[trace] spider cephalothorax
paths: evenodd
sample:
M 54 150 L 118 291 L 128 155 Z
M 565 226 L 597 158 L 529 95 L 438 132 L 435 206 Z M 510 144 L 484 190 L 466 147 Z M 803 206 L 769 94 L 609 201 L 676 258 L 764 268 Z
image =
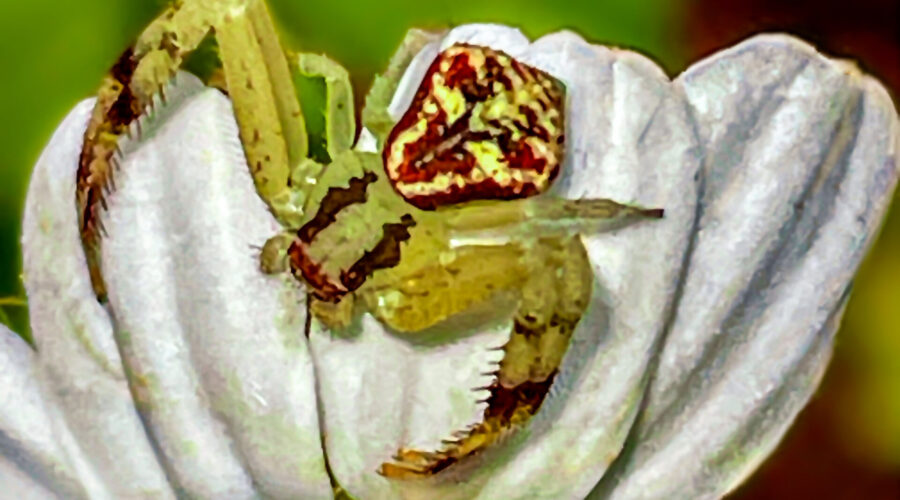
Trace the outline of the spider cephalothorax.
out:
M 317 299 L 337 303 L 348 293 L 359 289 L 374 272 L 395 267 L 414 249 L 405 248 L 414 226 L 421 225 L 420 233 L 430 235 L 418 240 L 447 245 L 433 238 L 453 232 L 444 221 L 422 211 L 447 206 L 449 219 L 453 212 L 452 206 L 475 200 L 488 201 L 530 197 L 545 190 L 559 170 L 563 152 L 564 91 L 561 83 L 541 71 L 519 62 L 502 52 L 471 45 L 455 45 L 440 53 L 428 71 L 410 107 L 388 136 L 382 155 L 385 179 L 372 156 L 352 175 L 350 164 L 362 157 L 342 160 L 348 178 L 346 185 L 323 183 L 321 189 L 313 189 L 307 219 L 288 251 L 293 271 L 310 285 Z M 352 237 L 357 244 L 349 261 L 334 252 Z M 387 189 L 386 182 L 411 206 L 404 204 Z M 489 223 L 491 211 L 481 212 L 484 222 Z M 359 231 L 361 222 L 373 231 Z
M 347 71 L 322 55 L 283 53 L 262 0 L 183 0 L 162 14 L 122 57 L 103 86 L 85 138 L 76 187 L 83 240 L 98 297 L 104 294 L 98 248 L 102 241 L 98 213 L 115 172 L 121 135 L 138 133 L 145 112 L 162 101 L 166 82 L 207 35 L 217 38 L 220 70 L 233 105 L 249 170 L 261 195 L 285 230 L 262 248 L 261 268 L 267 272 L 290 271 L 310 291 L 309 310 L 327 328 L 347 328 L 359 314 L 371 314 L 399 335 L 410 336 L 484 305 L 501 295 L 515 299 L 510 338 L 490 386 L 472 389 L 484 396 L 483 421 L 457 434 L 439 450 L 427 452 L 403 449 L 379 471 L 390 478 L 430 476 L 492 445 L 510 431 L 527 423 L 543 402 L 590 297 L 594 274 L 579 235 L 663 214 L 602 199 L 565 200 L 546 192 L 563 167 L 565 105 L 564 85 L 550 75 L 497 50 L 473 45 L 453 45 L 439 54 L 425 74 L 409 108 L 394 125 L 386 107 L 401 78 L 393 68 L 372 87 L 365 116 L 381 118 L 369 130 L 383 147 L 380 153 L 350 150 L 355 134 L 352 92 Z M 294 80 L 296 75 L 323 79 L 326 87 L 324 140 L 330 162 L 323 166 L 312 159 Z

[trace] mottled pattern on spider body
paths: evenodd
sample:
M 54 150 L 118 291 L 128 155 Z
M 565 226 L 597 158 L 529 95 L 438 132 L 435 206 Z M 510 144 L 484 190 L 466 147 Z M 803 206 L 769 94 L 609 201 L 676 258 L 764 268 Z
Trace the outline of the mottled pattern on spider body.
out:
M 308 219 L 296 233 L 296 237 L 288 250 L 289 262 L 294 275 L 310 285 L 313 296 L 320 300 L 335 303 L 358 289 L 378 270 L 393 268 L 400 263 L 401 245 L 410 239 L 410 229 L 418 224 L 410 213 L 414 208 L 398 200 L 380 170 L 376 156 L 348 153 L 338 157 L 321 178 L 320 188 L 312 190 L 311 197 L 314 207 L 310 207 Z
M 395 188 L 408 202 L 423 209 L 475 200 L 523 198 L 545 191 L 558 173 L 563 156 L 564 124 L 564 89 L 560 82 L 542 71 L 522 63 L 502 52 L 485 47 L 459 44 L 444 50 L 430 66 L 409 108 L 388 137 L 383 153 L 385 169 Z

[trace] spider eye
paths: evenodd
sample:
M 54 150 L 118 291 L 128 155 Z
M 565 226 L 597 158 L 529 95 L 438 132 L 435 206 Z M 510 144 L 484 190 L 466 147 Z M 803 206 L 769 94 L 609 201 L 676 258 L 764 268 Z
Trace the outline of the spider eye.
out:
M 564 88 L 561 82 L 542 71 L 517 61 L 507 54 L 486 47 L 457 44 L 443 51 L 430 66 L 409 108 L 388 136 L 383 153 L 385 170 L 396 191 L 414 206 L 424 209 L 475 200 L 524 198 L 545 191 L 559 172 L 564 149 Z

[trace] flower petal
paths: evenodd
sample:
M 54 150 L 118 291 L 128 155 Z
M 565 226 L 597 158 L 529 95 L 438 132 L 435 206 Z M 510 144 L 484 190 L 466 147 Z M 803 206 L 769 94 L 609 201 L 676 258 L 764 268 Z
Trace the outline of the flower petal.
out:
M 466 396 L 466 389 L 480 386 L 478 374 L 493 358 L 487 349 L 501 344 L 508 337 L 509 321 L 475 334 L 461 331 L 457 343 L 438 347 L 415 345 L 390 335 L 373 318 L 365 317 L 355 337 L 314 331 L 311 340 L 320 384 L 329 459 L 337 480 L 352 494 L 370 499 L 414 495 L 467 498 L 582 497 L 592 488 L 623 444 L 646 382 L 644 371 L 660 338 L 694 221 L 699 155 L 683 97 L 674 92 L 661 69 L 639 55 L 591 46 L 572 33 L 553 34 L 529 45 L 519 31 L 501 26 L 471 25 L 455 28 L 441 41 L 440 48 L 461 41 L 497 48 L 551 73 L 566 82 L 569 101 L 567 159 L 556 191 L 567 197 L 607 197 L 626 202 L 666 207 L 666 219 L 584 238 L 598 277 L 592 304 L 579 325 L 550 396 L 526 432 L 479 458 L 483 465 L 458 484 L 439 480 L 414 484 L 383 479 L 374 471 L 400 447 L 424 447 L 481 416 L 474 392 Z M 410 66 L 392 105 L 396 117 L 404 110 L 397 103 L 408 102 L 428 65 L 427 60 Z M 433 59 L 434 47 L 423 50 L 420 56 Z
M 138 407 L 176 488 L 188 496 L 239 498 L 261 496 L 284 498 L 330 498 L 331 490 L 321 449 L 312 365 L 304 336 L 305 310 L 303 294 L 289 277 L 265 277 L 259 269 L 259 247 L 281 229 L 258 196 L 248 170 L 229 100 L 216 90 L 203 88 L 194 77 L 179 73 L 167 106 L 142 124 L 142 138 L 124 145 L 124 158 L 103 221 L 108 234 L 103 239 L 103 269 L 119 346 Z
M 877 232 L 897 180 L 900 133 L 897 116 L 886 90 L 846 62 L 828 60 L 806 44 L 789 36 L 758 36 L 692 67 L 675 81 L 690 101 L 701 138 L 706 147 L 705 180 L 699 225 L 681 299 L 657 367 L 643 411 L 632 432 L 626 450 L 592 495 L 597 498 L 718 498 L 742 482 L 771 451 L 815 389 L 825 369 L 856 268 Z
M 4 408 L 0 416 L 0 482 L 3 486 L 5 495 L 17 493 L 28 498 L 54 498 L 58 495 L 68 497 L 86 497 L 88 493 L 72 463 L 73 459 L 80 461 L 79 465 L 84 466 L 83 457 L 69 455 L 70 451 L 77 453 L 77 449 L 65 449 L 71 442 L 71 436 L 56 417 L 55 409 L 44 398 L 39 384 L 34 352 L 23 340 L 0 324 L 0 408 Z
M 79 235 L 75 203 L 75 173 L 85 127 L 91 111 L 92 101 L 85 101 L 77 106 L 62 123 L 37 162 L 31 181 L 25 209 L 22 238 L 26 289 L 28 293 L 32 330 L 39 354 L 35 362 L 48 399 L 54 401 L 90 465 L 78 469 L 92 497 L 131 497 L 148 494 L 164 498 L 172 493 L 132 402 L 107 312 L 96 300 L 92 290 Z
M 650 207 L 665 207 L 665 220 L 638 224 L 610 234 L 583 235 L 597 278 L 591 306 L 577 328 L 554 391 L 566 398 L 550 398 L 535 423 L 538 429 L 516 459 L 503 466 L 481 493 L 480 498 L 582 498 L 593 487 L 620 449 L 636 412 L 646 380 L 645 371 L 661 338 L 679 278 L 695 216 L 700 155 L 683 98 L 671 90 L 671 83 L 660 68 L 640 54 L 590 45 L 573 33 L 561 32 L 537 39 L 522 58 L 565 81 L 569 101 L 567 161 L 556 188 L 567 198 L 603 197 Z M 516 490 L 515 497 L 503 493 Z
M 50 500 L 58 498 L 58 495 L 52 492 L 45 483 L 41 483 L 26 472 L 18 465 L 4 455 L 0 455 L 0 483 L 4 488 L 4 494 L 11 498 L 26 500 L 41 500 L 46 499 Z M 74 496 L 70 492 L 70 496 Z M 83 492 L 79 495 L 83 496 Z

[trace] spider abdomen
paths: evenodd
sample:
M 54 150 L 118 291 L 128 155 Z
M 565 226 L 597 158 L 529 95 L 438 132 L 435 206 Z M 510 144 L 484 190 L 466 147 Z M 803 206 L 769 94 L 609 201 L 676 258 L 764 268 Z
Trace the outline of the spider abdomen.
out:
M 502 52 L 480 46 L 454 45 L 440 54 L 429 68 L 409 108 L 389 135 L 383 153 L 385 171 L 395 190 L 409 203 L 419 208 L 429 210 L 442 206 L 477 200 L 524 198 L 545 191 L 558 173 L 563 157 L 565 95 L 563 85 L 547 73 L 522 63 Z

